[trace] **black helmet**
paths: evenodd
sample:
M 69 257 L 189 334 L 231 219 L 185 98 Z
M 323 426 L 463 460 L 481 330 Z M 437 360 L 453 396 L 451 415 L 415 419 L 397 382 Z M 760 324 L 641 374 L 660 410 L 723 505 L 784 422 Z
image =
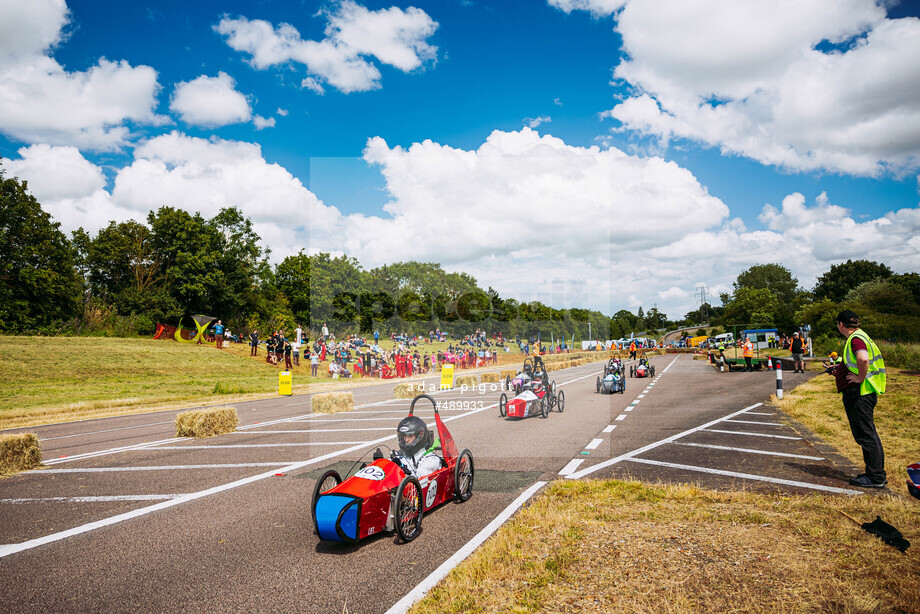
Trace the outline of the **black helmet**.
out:
M 408 416 L 401 421 L 397 429 L 397 437 L 400 448 L 405 455 L 412 457 L 420 450 L 430 445 L 431 434 L 424 420 L 416 416 Z M 411 442 L 406 441 L 407 436 L 414 436 Z

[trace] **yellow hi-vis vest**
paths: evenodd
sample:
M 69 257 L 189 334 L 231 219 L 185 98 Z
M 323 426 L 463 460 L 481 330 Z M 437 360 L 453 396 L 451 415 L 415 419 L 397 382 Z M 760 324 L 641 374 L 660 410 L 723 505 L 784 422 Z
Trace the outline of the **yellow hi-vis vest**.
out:
M 866 344 L 869 357 L 869 363 L 866 378 L 860 386 L 860 395 L 875 393 L 881 394 L 885 393 L 886 385 L 886 370 L 882 356 L 878 348 L 867 334 L 859 328 L 847 338 L 843 353 L 843 362 L 852 373 L 858 374 L 858 368 L 855 354 L 852 350 L 851 343 L 854 338 L 858 337 Z

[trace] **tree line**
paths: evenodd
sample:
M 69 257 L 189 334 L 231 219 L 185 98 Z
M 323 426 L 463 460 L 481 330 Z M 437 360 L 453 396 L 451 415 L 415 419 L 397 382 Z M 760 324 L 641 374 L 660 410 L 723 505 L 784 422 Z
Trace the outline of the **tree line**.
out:
M 299 253 L 273 266 L 250 220 L 234 207 L 224 208 L 210 220 L 167 205 L 148 213 L 146 225 L 135 221 L 111 222 L 92 236 L 81 228 L 67 236 L 18 178 L 6 178 L 0 166 L 0 332 L 18 334 L 150 335 L 157 323 L 176 324 L 183 314 L 205 314 L 221 318 L 233 331 L 292 329 L 298 324 L 316 329 L 327 323 L 337 334 L 397 331 L 420 335 L 437 328 L 461 336 L 479 329 L 511 336 L 585 340 L 590 337 L 612 339 L 701 323 L 717 326 L 759 324 L 789 332 L 799 325 L 810 324 L 818 336 L 834 337 L 833 317 L 841 308 L 852 308 L 875 326 L 875 337 L 920 341 L 920 277 L 915 273 L 895 275 L 886 265 L 860 260 L 832 266 L 810 292 L 802 289 L 789 271 L 780 264 L 755 265 L 738 276 L 731 293 L 721 295 L 722 306 L 705 305 L 675 322 L 654 308 L 633 313 L 624 308 L 611 316 L 589 309 L 557 309 L 538 301 L 523 302 L 481 286 L 468 273 L 446 271 L 437 263 L 400 262 L 367 270 L 354 257 Z

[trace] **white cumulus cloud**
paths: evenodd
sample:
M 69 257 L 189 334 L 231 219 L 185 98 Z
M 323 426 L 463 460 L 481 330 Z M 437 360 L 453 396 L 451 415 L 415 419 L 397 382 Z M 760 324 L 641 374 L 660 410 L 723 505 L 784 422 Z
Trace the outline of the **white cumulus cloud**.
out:
M 395 7 L 373 11 L 349 0 L 337 4 L 334 11 L 323 12 L 327 20 L 324 39 L 318 41 L 302 39 L 298 30 L 290 24 L 282 23 L 277 28 L 267 21 L 225 17 L 214 28 L 224 36 L 231 48 L 249 55 L 252 66 L 261 69 L 290 62 L 303 64 L 309 74 L 301 86 L 322 95 L 325 83 L 346 93 L 380 88 L 381 73 L 372 59 L 407 73 L 436 60 L 437 48 L 427 42 L 439 25 L 420 9 L 412 7 L 405 10 Z
M 666 143 L 673 138 L 686 138 L 767 164 L 794 170 L 823 170 L 865 176 L 912 171 L 920 164 L 920 96 L 920 21 L 916 18 L 887 19 L 883 4 L 872 0 L 791 0 L 728 2 L 716 0 L 626 0 L 616 16 L 616 29 L 622 37 L 624 58 L 614 69 L 615 82 L 629 84 L 631 95 L 601 115 L 620 121 L 620 128 L 652 135 Z M 564 10 L 582 9 L 605 15 L 596 1 L 550 0 Z
M 56 145 L 73 145 L 94 150 L 115 150 L 124 146 L 130 136 L 129 122 L 160 124 L 165 119 L 156 115 L 157 73 L 153 68 L 145 66 L 132 67 L 128 62 L 102 59 L 86 71 L 66 71 L 50 54 L 55 45 L 61 43 L 62 30 L 69 20 L 69 11 L 62 0 L 31 0 L 27 2 L 4 0 L 0 4 L 0 132 L 14 139 L 29 143 L 46 143 Z
M 170 109 L 179 115 L 185 123 L 206 127 L 216 127 L 250 121 L 251 115 L 251 108 L 246 96 L 236 90 L 235 80 L 224 72 L 220 72 L 216 78 L 203 75 L 189 82 L 181 82 L 177 84 L 171 100 Z

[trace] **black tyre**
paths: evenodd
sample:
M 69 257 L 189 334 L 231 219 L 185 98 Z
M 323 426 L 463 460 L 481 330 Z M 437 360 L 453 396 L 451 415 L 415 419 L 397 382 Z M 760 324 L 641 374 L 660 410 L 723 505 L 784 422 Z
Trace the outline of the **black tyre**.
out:
M 505 385 L 505 390 L 510 392 L 511 388 L 511 383 L 510 376 L 506 376 Z
M 650 373 L 651 377 L 655 377 L 655 368 L 653 365 L 650 370 Z
M 556 405 L 557 410 L 561 413 L 564 411 L 565 403 L 565 398 L 564 391 L 560 390 L 557 394 Z
M 468 449 L 464 449 L 458 457 L 454 472 L 455 483 L 455 499 L 459 502 L 464 502 L 471 498 L 474 479 L 474 468 L 473 457 Z
M 598 375 L 597 379 L 596 388 L 596 393 L 600 393 L 601 391 L 601 379 Z
M 320 495 L 337 486 L 342 483 L 342 478 L 338 472 L 334 470 L 329 470 L 323 474 L 319 480 L 315 484 L 311 506 L 311 514 L 314 526 L 314 533 L 317 533 L 316 506 Z
M 543 418 L 547 418 L 549 414 L 549 404 L 547 400 L 546 396 L 545 396 L 539 400 L 540 405 L 541 417 Z
M 505 417 L 507 412 L 507 401 L 508 401 L 506 393 L 502 393 L 499 400 L 499 411 L 501 417 Z
M 635 373 L 636 371 L 634 366 L 630 366 L 630 378 L 635 377 Z
M 411 476 L 407 476 L 401 482 L 396 492 L 396 505 L 395 526 L 398 536 L 405 542 L 410 542 L 420 534 L 423 512 L 422 489 L 417 479 Z

